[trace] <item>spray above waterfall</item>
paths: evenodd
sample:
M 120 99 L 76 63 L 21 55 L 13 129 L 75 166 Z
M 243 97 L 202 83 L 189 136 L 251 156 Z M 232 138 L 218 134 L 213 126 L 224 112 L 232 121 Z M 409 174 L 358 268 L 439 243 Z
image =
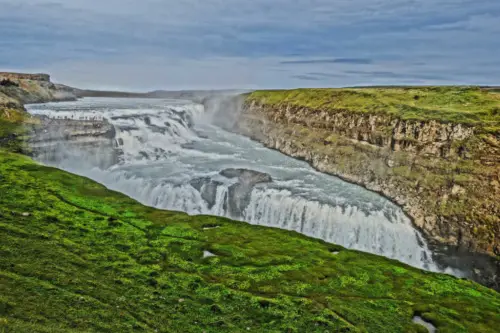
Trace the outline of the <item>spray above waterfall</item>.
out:
M 239 135 L 222 129 L 235 121 L 236 112 L 217 112 L 222 108 L 235 111 L 238 106 L 234 99 L 212 100 L 205 106 L 185 101 L 120 99 L 85 99 L 81 101 L 28 106 L 32 114 L 61 119 L 60 126 L 77 119 L 113 126 L 113 131 L 103 134 L 86 132 L 76 126 L 64 135 L 57 135 L 43 144 L 41 139 L 35 146 L 35 154 L 40 161 L 92 178 L 115 190 L 121 191 L 147 205 L 165 209 L 183 211 L 192 214 L 208 214 L 224 216 L 256 224 L 292 230 L 347 247 L 390 257 L 420 268 L 437 270 L 425 241 L 399 207 L 379 195 L 331 176 L 317 172 L 304 162 L 290 158 Z M 96 159 L 108 159 L 112 154 L 114 163 L 99 163 Z M 112 142 L 96 154 L 96 147 L 103 148 L 102 141 Z

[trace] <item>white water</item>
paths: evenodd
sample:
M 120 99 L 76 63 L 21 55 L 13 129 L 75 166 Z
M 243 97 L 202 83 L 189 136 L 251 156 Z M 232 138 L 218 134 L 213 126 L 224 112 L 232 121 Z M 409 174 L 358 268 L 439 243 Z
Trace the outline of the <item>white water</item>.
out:
M 290 158 L 239 135 L 231 133 L 211 124 L 212 115 L 205 114 L 203 106 L 183 101 L 122 99 L 85 99 L 77 102 L 52 103 L 28 106 L 30 113 L 55 118 L 82 119 L 108 119 L 116 128 L 116 143 L 122 153 L 119 163 L 105 170 L 91 164 L 84 151 L 61 144 L 59 149 L 66 150 L 64 154 L 56 154 L 66 158 L 53 160 L 53 156 L 39 155 L 41 161 L 96 180 L 111 188 L 122 192 L 148 205 L 165 209 L 184 211 L 190 214 L 207 214 L 228 216 L 228 188 L 236 181 L 220 176 L 219 171 L 228 168 L 244 168 L 271 174 L 273 183 L 259 184 L 251 192 L 248 207 L 238 216 L 230 216 L 250 223 L 277 227 L 296 231 L 350 248 L 390 257 L 420 268 L 437 270 L 425 241 L 412 225 L 401 209 L 381 196 L 336 178 L 315 171 L 307 163 Z M 203 199 L 200 191 L 191 186 L 190 182 L 201 177 L 209 177 L 213 180 L 219 182 L 211 204 Z

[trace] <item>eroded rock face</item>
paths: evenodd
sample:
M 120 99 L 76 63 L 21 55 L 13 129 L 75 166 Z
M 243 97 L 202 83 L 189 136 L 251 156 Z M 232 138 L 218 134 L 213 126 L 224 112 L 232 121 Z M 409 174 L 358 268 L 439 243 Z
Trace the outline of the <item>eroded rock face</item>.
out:
M 104 169 L 118 162 L 120 152 L 117 148 L 118 144 L 115 141 L 115 130 L 113 126 L 105 120 L 96 120 L 88 119 L 84 120 L 64 119 L 51 119 L 47 117 L 37 117 L 42 121 L 40 125 L 35 127 L 34 131 L 30 139 L 30 142 L 33 153 L 39 160 L 50 163 L 57 163 L 65 159 L 71 159 L 71 154 L 78 154 L 78 159 L 74 160 L 88 161 L 90 165 L 96 165 Z
M 207 177 L 199 178 L 191 181 L 190 185 L 196 189 L 201 195 L 204 201 L 206 201 L 210 210 L 216 203 L 216 199 L 218 188 L 222 186 L 227 186 L 226 196 L 224 199 L 224 210 L 228 212 L 231 217 L 236 218 L 241 218 L 250 201 L 252 191 L 257 184 L 272 182 L 272 177 L 265 173 L 247 169 L 230 169 L 221 170 L 220 175 L 224 177 L 236 181 L 228 185 L 223 182 Z
M 218 181 L 213 180 L 208 177 L 201 178 L 195 179 L 190 182 L 190 185 L 199 191 L 204 201 L 208 203 L 208 208 L 210 209 L 214 206 L 216 202 L 217 188 L 223 185 L 223 183 Z
M 243 113 L 234 129 L 290 156 L 306 160 L 319 170 L 335 175 L 380 193 L 396 202 L 411 216 L 416 226 L 431 239 L 442 244 L 450 244 L 472 251 L 500 255 L 500 196 L 500 139 L 494 135 L 475 135 L 473 128 L 457 124 L 444 124 L 434 121 L 408 121 L 393 119 L 389 116 L 360 114 L 345 112 L 332 113 L 320 110 L 312 110 L 285 105 L 273 107 L 252 102 L 245 105 Z
M 443 124 L 436 121 L 417 121 L 394 119 L 388 115 L 366 114 L 355 114 L 348 112 L 342 112 L 332 113 L 327 111 L 315 110 L 287 105 L 277 108 L 270 108 L 253 102 L 246 106 L 246 110 L 250 110 L 264 113 L 270 122 L 301 125 L 308 128 L 315 128 L 326 131 L 361 142 L 384 148 L 389 148 L 394 151 L 401 151 L 445 157 L 461 155 L 463 150 L 459 145 L 452 145 L 452 143 L 468 139 L 474 135 L 474 129 L 461 124 Z
M 255 185 L 261 183 L 267 183 L 272 182 L 272 177 L 267 174 L 252 170 L 244 169 L 227 169 L 220 172 L 221 175 L 227 178 L 236 178 L 239 180 L 228 188 L 228 199 L 227 208 L 231 216 L 235 217 L 240 217 L 250 202 L 251 193 Z
M 265 183 L 272 182 L 272 177 L 268 174 L 252 170 L 246 169 L 237 169 L 229 168 L 231 169 L 226 169 L 220 172 L 220 176 L 221 175 L 227 178 L 238 178 L 239 183 L 251 185 L 252 186 L 259 183 Z
M 0 85 L 0 92 L 24 104 L 31 103 L 42 103 L 54 101 L 61 101 L 76 100 L 77 98 L 73 88 L 59 84 L 55 84 L 50 81 L 50 76 L 46 74 L 34 74 L 10 73 L 0 72 L 0 81 L 4 81 L 4 84 Z M 10 84 L 5 84 L 7 82 Z

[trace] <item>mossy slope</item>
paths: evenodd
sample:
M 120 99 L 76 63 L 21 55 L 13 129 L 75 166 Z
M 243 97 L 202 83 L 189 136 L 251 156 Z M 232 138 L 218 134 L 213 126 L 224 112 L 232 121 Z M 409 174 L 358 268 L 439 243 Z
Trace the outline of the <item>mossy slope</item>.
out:
M 345 249 L 287 231 L 254 226 L 221 218 L 202 216 L 191 217 L 185 214 L 158 210 L 143 206 L 90 180 L 36 164 L 22 155 L 0 152 L 0 322 L 0 332 L 127 332 L 131 331 L 186 332 L 237 332 L 249 330 L 255 332 L 420 332 L 422 328 L 410 321 L 416 312 L 435 324 L 441 332 L 495 332 L 500 323 L 500 295 L 494 291 L 465 280 L 418 270 L 389 259 Z M 215 253 L 216 257 L 202 258 L 205 250 Z

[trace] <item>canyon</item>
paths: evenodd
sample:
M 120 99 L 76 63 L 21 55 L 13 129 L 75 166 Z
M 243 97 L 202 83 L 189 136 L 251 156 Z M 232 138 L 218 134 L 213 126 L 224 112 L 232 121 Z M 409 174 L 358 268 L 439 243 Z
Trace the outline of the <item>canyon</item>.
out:
M 459 332 L 494 332 L 498 324 L 499 293 L 469 280 L 473 279 L 492 288 L 498 288 L 495 173 L 497 166 L 495 110 L 487 106 L 486 120 L 466 118 L 464 122 L 441 122 L 435 119 L 414 119 L 348 110 L 333 112 L 327 105 L 302 105 L 273 91 L 270 99 L 268 92 L 183 94 L 187 100 L 151 99 L 143 95 L 81 96 L 76 89 L 46 81 L 46 76 L 14 76 L 3 80 L 0 92 L 6 102 L 0 106 L 0 227 L 2 242 L 0 261 L 0 328 L 37 331 L 49 327 L 55 331 L 116 331 L 133 330 L 230 332 L 243 330 L 288 331 L 367 331 L 420 332 L 436 330 Z M 32 307 L 21 301 L 29 296 Z

